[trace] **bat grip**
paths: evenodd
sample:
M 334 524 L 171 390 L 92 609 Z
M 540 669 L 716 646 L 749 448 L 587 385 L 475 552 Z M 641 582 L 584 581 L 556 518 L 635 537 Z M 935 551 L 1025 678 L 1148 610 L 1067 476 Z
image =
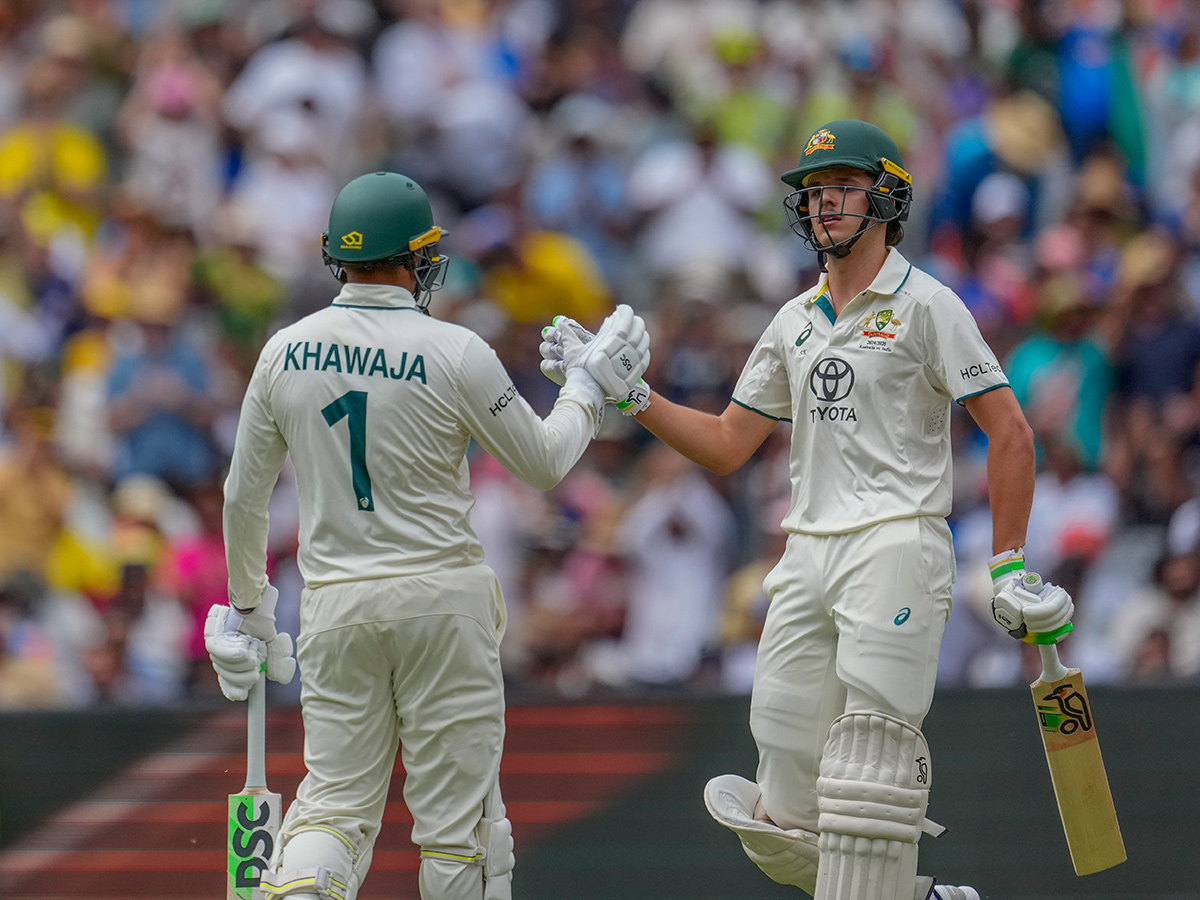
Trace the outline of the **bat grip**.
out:
M 1068 671 L 1061 661 L 1055 644 L 1038 644 L 1038 648 L 1042 659 L 1042 670 L 1041 679 L 1047 683 L 1058 681 L 1067 676 Z
M 265 677 L 260 677 L 250 689 L 247 704 L 248 715 L 247 730 L 247 772 L 246 787 L 266 787 L 265 756 Z

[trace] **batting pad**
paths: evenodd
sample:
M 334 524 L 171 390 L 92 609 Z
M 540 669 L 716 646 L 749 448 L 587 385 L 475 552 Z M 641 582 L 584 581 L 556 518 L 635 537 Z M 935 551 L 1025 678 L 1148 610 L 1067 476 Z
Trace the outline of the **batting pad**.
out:
M 354 848 L 346 838 L 332 829 L 321 826 L 300 829 L 285 836 L 275 859 L 261 880 L 262 896 L 267 900 L 277 900 L 293 894 L 306 899 L 314 896 L 326 900 L 355 900 L 361 876 L 355 870 L 360 860 Z
M 857 713 L 840 716 L 832 725 L 822 759 L 817 787 L 819 816 L 819 868 L 814 900 L 896 900 L 913 896 L 916 883 L 917 843 L 923 831 L 931 781 L 930 754 L 922 732 L 901 720 L 878 713 Z
M 803 829 L 781 829 L 773 823 L 756 819 L 754 814 L 762 795 L 757 784 L 739 776 L 728 774 L 712 778 L 704 789 L 704 802 L 713 819 L 737 833 L 747 856 L 775 882 L 799 887 L 811 895 L 816 885 L 818 858 L 817 835 Z

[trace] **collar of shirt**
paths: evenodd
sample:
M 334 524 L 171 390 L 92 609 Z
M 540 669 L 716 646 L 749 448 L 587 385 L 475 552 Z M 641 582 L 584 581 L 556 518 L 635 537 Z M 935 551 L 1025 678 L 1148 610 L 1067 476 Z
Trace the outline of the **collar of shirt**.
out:
M 866 291 L 881 295 L 892 295 L 898 292 L 907 280 L 912 270 L 912 265 L 895 247 L 891 247 L 882 266 Z M 828 273 L 823 271 L 808 300 L 810 304 L 818 302 L 825 294 L 828 288 Z
M 333 306 L 360 308 L 399 308 L 418 309 L 413 294 L 400 286 L 354 283 L 346 283 L 332 303 Z

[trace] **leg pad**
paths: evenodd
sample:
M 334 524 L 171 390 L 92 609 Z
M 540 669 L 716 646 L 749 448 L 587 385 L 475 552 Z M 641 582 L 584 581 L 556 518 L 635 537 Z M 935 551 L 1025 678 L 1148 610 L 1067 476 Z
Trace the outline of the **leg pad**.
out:
M 748 857 L 766 874 L 778 883 L 797 886 L 810 893 L 814 890 L 818 858 L 817 834 L 803 829 L 783 829 L 771 822 L 755 817 L 755 812 L 760 807 L 761 793 L 757 784 L 735 775 L 721 775 L 709 781 L 704 792 L 705 805 L 714 819 L 737 834 Z

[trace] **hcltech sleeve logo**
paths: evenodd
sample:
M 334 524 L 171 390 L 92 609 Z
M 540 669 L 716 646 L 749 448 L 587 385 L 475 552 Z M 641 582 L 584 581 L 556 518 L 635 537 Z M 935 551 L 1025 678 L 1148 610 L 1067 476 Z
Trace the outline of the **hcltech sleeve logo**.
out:
M 986 374 L 998 374 L 1003 375 L 1002 367 L 996 363 L 988 361 L 984 361 L 966 366 L 960 370 L 960 378 L 964 381 L 968 381 L 979 376 Z

